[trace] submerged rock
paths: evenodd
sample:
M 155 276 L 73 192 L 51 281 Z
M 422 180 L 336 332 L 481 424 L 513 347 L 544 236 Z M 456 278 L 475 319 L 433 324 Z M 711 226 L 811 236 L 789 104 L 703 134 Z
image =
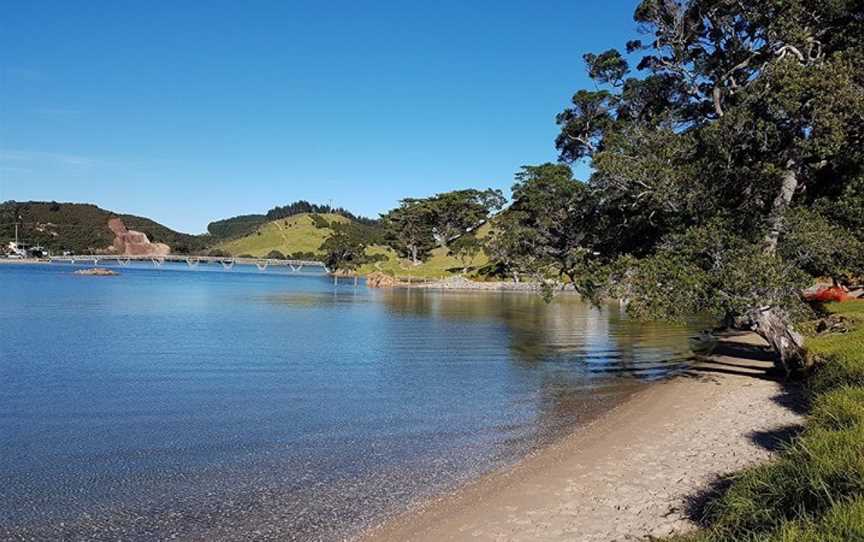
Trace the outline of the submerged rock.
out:
M 83 269 L 75 271 L 74 274 L 78 275 L 95 276 L 117 276 L 120 274 L 117 272 L 109 269 L 101 268 L 91 268 L 89 269 Z

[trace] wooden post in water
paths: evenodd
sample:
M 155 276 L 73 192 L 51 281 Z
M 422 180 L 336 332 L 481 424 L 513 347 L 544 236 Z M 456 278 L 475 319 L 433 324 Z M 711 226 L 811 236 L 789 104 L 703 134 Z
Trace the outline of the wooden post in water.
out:
M 334 285 L 338 285 L 338 274 L 337 276 L 334 272 L 333 278 L 334 276 Z
M 355 274 L 354 279 L 354 287 L 356 288 L 358 285 L 358 275 Z

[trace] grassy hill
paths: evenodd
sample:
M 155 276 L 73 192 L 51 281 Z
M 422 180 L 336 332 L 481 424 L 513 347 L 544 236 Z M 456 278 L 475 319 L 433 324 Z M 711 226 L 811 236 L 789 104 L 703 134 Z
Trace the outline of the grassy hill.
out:
M 350 220 L 338 214 L 325 214 L 315 215 L 304 213 L 281 219 L 267 222 L 259 226 L 251 233 L 240 238 L 221 242 L 213 247 L 214 249 L 223 251 L 233 256 L 248 255 L 259 257 L 265 256 L 272 251 L 278 251 L 287 256 L 291 254 L 302 253 L 320 254 L 320 246 L 323 242 L 333 231 L 329 228 L 316 226 L 314 215 L 330 223 L 337 222 L 346 223 Z
M 46 202 L 13 202 L 0 203 L 0 243 L 5 244 L 14 238 L 14 222 L 20 222 L 19 235 L 22 241 L 41 245 L 53 252 L 70 251 L 76 253 L 91 253 L 103 251 L 113 243 L 114 236 L 107 226 L 109 218 L 120 217 L 129 229 L 146 233 L 150 241 L 168 244 L 174 253 L 194 253 L 204 251 L 209 242 L 209 236 L 195 236 L 175 231 L 147 218 L 117 213 L 89 204 Z
M 320 246 L 333 230 L 315 226 L 316 216 L 329 222 L 346 223 L 350 220 L 341 215 L 328 213 L 319 215 L 303 214 L 268 222 L 258 227 L 256 231 L 238 239 L 223 242 L 213 247 L 233 256 L 248 255 L 262 257 L 273 251 L 278 251 L 287 256 L 292 254 L 305 253 L 320 254 Z M 427 261 L 415 267 L 408 260 L 402 259 L 389 247 L 375 245 L 368 249 L 369 254 L 382 254 L 389 258 L 385 261 L 366 265 L 361 268 L 361 273 L 368 273 L 377 270 L 404 277 L 429 278 L 437 278 L 449 276 L 462 270 L 462 261 L 447 255 L 446 249 L 440 248 L 435 249 Z M 475 269 L 489 262 L 484 254 L 480 254 L 469 264 Z M 488 232 L 488 226 L 484 226 L 477 234 L 483 238 Z

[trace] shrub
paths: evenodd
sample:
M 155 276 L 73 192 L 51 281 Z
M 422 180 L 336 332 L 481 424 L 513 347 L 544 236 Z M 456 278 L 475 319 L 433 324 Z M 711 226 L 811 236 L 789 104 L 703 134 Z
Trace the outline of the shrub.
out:
M 277 250 L 272 250 L 267 254 L 266 258 L 270 259 L 283 260 L 285 259 L 285 255 L 281 252 Z

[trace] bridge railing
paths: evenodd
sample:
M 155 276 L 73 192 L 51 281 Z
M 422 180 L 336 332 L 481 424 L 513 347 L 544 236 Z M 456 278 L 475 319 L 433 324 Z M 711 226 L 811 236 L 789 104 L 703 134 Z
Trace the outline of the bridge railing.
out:
M 178 255 L 174 254 L 164 255 L 75 255 L 53 256 L 48 259 L 53 262 L 65 262 L 69 263 L 86 262 L 92 262 L 95 266 L 99 261 L 109 262 L 113 261 L 125 266 L 134 261 L 152 262 L 157 268 L 165 262 L 174 262 L 185 263 L 190 267 L 196 267 L 201 263 L 218 263 L 228 270 L 236 264 L 243 265 L 254 265 L 263 271 L 270 266 L 279 266 L 288 267 L 296 273 L 304 267 L 318 267 L 329 273 L 330 271 L 323 262 L 314 260 L 304 260 L 257 258 L 248 258 Z

